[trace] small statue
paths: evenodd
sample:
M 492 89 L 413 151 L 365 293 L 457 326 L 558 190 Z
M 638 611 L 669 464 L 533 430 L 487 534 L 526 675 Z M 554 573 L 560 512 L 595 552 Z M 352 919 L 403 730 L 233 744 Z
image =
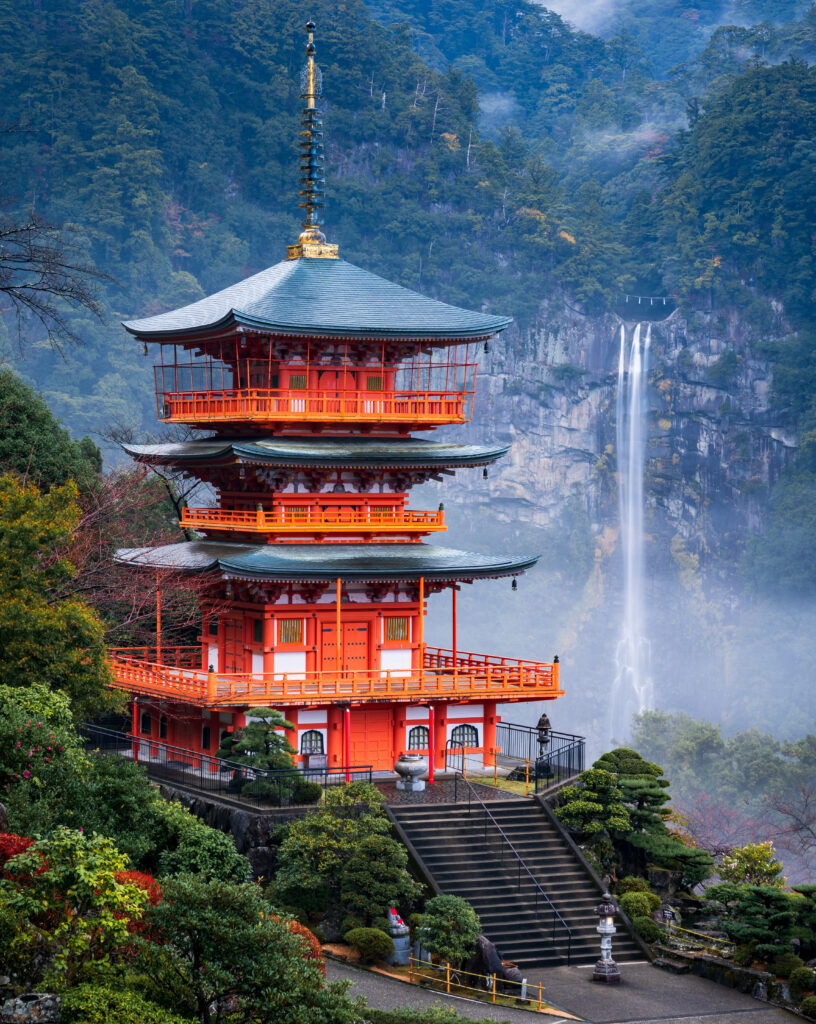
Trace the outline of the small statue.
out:
M 400 937 L 409 935 L 409 928 L 404 921 L 395 908 L 390 908 L 388 912 L 389 934 L 393 937 Z

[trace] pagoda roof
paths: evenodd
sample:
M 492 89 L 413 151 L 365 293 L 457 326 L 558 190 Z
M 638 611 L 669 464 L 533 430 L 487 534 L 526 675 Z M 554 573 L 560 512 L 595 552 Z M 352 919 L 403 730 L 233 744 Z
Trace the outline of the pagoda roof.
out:
M 242 325 L 278 334 L 318 337 L 464 339 L 486 337 L 506 328 L 513 318 L 485 314 L 449 305 L 398 285 L 340 259 L 302 258 L 283 261 L 223 290 L 184 307 L 144 319 L 123 321 L 124 328 L 140 338 L 171 341 L 225 327 Z
M 160 444 L 141 445 L 125 444 L 123 449 L 138 460 L 149 463 L 183 465 L 212 463 L 226 460 L 288 467 L 409 468 L 463 467 L 484 465 L 504 456 L 509 450 L 509 445 L 470 445 L 418 439 L 328 438 L 271 437 L 267 438 L 207 438 Z
M 415 580 L 423 577 L 429 580 L 459 580 L 517 575 L 535 564 L 540 556 L 534 555 L 505 557 L 457 550 L 423 543 L 305 544 L 247 544 L 210 541 L 192 541 L 154 548 L 120 549 L 115 556 L 117 562 L 146 568 L 193 572 L 219 571 L 224 578 L 285 582 L 312 581 L 329 582 L 338 578 L 347 581 Z

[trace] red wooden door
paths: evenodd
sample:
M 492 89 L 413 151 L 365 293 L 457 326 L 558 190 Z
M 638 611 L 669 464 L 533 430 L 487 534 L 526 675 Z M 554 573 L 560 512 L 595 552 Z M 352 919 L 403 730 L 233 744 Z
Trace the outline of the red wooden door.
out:
M 376 770 L 387 770 L 393 768 L 394 759 L 393 742 L 393 710 L 353 709 L 351 716 L 350 755 L 352 765 L 370 765 Z
M 342 671 L 364 671 L 369 669 L 369 622 L 353 621 L 341 623 L 343 642 Z M 325 623 L 322 628 L 321 634 L 322 648 L 322 671 L 337 671 L 339 666 L 336 639 L 337 635 L 335 623 Z

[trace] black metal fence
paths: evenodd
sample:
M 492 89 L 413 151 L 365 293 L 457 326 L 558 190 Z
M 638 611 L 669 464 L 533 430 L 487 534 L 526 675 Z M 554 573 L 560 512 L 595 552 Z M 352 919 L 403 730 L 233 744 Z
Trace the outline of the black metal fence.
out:
M 501 751 L 497 758 L 500 765 L 513 768 L 511 774 L 523 779 L 529 769 L 530 782 L 534 782 L 536 792 L 551 785 L 570 779 L 585 771 L 585 737 L 550 730 L 544 734 L 536 728 L 503 722 L 497 725 L 496 742 Z
M 279 808 L 316 804 L 326 789 L 353 781 L 372 782 L 372 766 L 341 766 L 330 768 L 311 768 L 280 771 L 258 770 L 246 765 L 175 746 L 144 736 L 139 736 L 88 723 L 81 728 L 86 750 L 102 755 L 121 756 L 140 764 L 152 779 L 214 795 L 220 795 L 259 808 Z

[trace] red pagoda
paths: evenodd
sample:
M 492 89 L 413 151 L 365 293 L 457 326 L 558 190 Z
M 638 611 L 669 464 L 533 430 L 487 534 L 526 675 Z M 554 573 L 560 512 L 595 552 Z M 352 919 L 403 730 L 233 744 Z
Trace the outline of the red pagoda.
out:
M 159 420 L 202 430 L 202 439 L 127 448 L 142 463 L 165 466 L 207 482 L 218 496 L 212 508 L 185 508 L 181 525 L 196 531 L 202 539 L 156 548 L 120 550 L 117 559 L 143 570 L 196 574 L 205 582 L 199 647 L 111 652 L 116 684 L 133 694 L 133 733 L 197 751 L 215 751 L 224 733 L 243 726 L 248 708 L 271 704 L 296 726 L 289 738 L 303 763 L 390 769 L 401 753 L 427 753 L 433 767 L 442 768 L 449 743 L 491 763 L 496 751 L 497 703 L 549 700 L 560 697 L 558 665 L 458 651 L 456 632 L 456 594 L 460 583 L 520 574 L 537 561 L 536 556 L 510 558 L 460 551 L 424 542 L 424 537 L 445 530 L 444 512 L 409 509 L 409 488 L 466 467 L 486 466 L 506 453 L 507 446 L 460 445 L 414 438 L 413 433 L 470 420 L 476 375 L 474 348 L 508 326 L 510 319 L 460 309 L 422 296 L 343 261 L 317 224 L 324 193 L 322 127 L 315 103 L 320 83 L 309 22 L 301 138 L 303 232 L 281 263 L 184 308 L 123 325 L 142 342 L 160 346 L 155 385 Z M 453 633 L 450 650 L 429 647 L 423 638 L 426 601 L 442 589 L 453 593 Z

